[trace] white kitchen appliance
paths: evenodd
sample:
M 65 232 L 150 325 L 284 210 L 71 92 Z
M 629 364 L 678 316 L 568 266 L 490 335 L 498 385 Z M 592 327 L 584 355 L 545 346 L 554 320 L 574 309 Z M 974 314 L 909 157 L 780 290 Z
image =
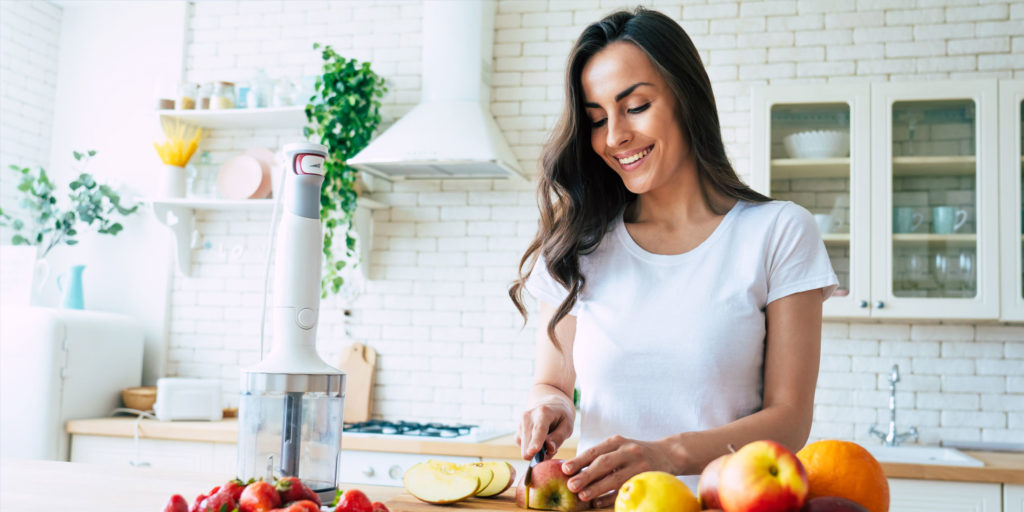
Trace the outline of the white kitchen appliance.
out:
M 240 479 L 296 476 L 328 502 L 333 498 L 337 485 L 344 407 L 345 373 L 321 360 L 315 348 L 320 296 L 322 236 L 320 217 L 320 199 L 327 147 L 313 143 L 295 143 L 284 146 L 286 160 L 283 196 L 283 214 L 277 229 L 274 267 L 271 351 L 254 367 L 242 371 L 238 425 L 238 475 Z
M 490 99 L 495 10 L 495 0 L 464 2 L 441 0 L 425 0 L 423 4 L 423 49 L 421 102 L 347 162 L 354 167 L 389 180 L 455 178 L 481 178 L 486 179 L 519 178 L 525 175 L 490 111 Z
M 153 407 L 157 419 L 161 421 L 189 420 L 194 421 L 218 421 L 222 419 L 223 411 L 220 382 L 212 379 L 184 378 L 171 377 L 157 379 L 157 397 Z
M 131 317 L 96 311 L 29 307 L 0 310 L 0 458 L 68 460 L 69 438 L 64 429 L 68 420 L 108 416 L 120 404 L 121 389 L 141 385 L 144 339 L 144 330 L 140 323 Z

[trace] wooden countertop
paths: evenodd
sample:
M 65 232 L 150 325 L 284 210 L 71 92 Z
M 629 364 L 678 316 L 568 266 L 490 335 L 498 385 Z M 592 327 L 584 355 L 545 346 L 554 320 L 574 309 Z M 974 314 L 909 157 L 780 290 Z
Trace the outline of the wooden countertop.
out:
M 967 454 L 986 463 L 984 468 L 894 463 L 881 463 L 887 477 L 937 480 L 1024 484 L 1024 453 L 963 451 Z M 388 439 L 348 436 L 342 436 L 343 449 L 370 451 L 406 453 L 445 456 L 465 456 L 517 460 L 522 457 L 512 435 L 507 436 L 479 443 L 463 443 L 410 439 Z M 213 442 L 234 444 L 237 440 L 237 420 L 229 419 L 219 422 L 167 422 L 145 419 L 139 423 L 141 438 Z M 69 421 L 65 428 L 71 434 L 122 437 L 133 437 L 136 419 L 132 418 L 103 418 Z M 570 438 L 557 453 L 555 457 L 566 459 L 574 457 L 576 452 L 576 438 Z
M 148 468 L 118 467 L 65 462 L 4 459 L 0 462 L 0 510 L 24 512 L 52 512 L 58 510 L 74 510 L 118 512 L 161 511 L 173 494 L 181 494 L 191 504 L 197 495 L 231 479 L 233 475 L 164 470 Z M 372 501 L 385 501 L 405 491 L 400 487 L 386 487 L 365 485 L 351 486 L 342 485 L 342 489 L 355 488 L 363 490 Z
M 462 456 L 517 460 L 521 459 L 519 448 L 511 434 L 480 443 L 469 443 L 410 438 L 404 439 L 342 436 L 342 449 L 351 450 L 424 454 L 446 456 Z M 237 419 L 227 419 L 217 422 L 191 421 L 163 421 L 144 419 L 139 422 L 140 438 L 225 443 L 237 443 Z M 136 418 L 119 417 L 68 421 L 65 428 L 69 434 L 121 437 L 134 437 Z M 569 438 L 554 456 L 565 459 L 575 456 L 576 438 Z

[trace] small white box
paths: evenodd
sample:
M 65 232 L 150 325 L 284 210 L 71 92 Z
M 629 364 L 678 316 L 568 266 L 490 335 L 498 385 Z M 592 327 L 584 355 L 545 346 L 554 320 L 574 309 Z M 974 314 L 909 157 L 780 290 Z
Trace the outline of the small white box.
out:
M 157 382 L 157 396 L 154 408 L 157 419 L 161 421 L 192 420 L 220 421 L 223 414 L 220 382 L 215 380 L 188 378 L 159 378 Z

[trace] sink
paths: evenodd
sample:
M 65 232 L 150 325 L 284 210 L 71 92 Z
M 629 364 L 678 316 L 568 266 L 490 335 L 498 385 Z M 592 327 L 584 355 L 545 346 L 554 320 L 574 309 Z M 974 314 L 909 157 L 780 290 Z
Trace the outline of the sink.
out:
M 983 467 L 984 463 L 954 448 L 931 446 L 908 445 L 902 446 L 877 446 L 864 446 L 880 462 L 957 466 Z

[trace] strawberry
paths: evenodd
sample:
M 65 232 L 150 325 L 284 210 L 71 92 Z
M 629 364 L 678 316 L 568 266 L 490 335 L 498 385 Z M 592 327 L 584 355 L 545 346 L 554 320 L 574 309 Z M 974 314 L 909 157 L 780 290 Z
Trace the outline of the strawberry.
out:
M 245 487 L 241 495 L 239 502 L 239 508 L 241 512 L 268 512 L 272 509 L 279 507 L 281 504 L 280 496 L 274 486 L 269 483 L 262 481 L 257 481 Z
M 246 486 L 242 481 L 236 478 L 224 484 L 221 488 L 221 492 L 225 491 L 229 492 L 233 499 L 237 502 L 240 498 L 243 491 Z
M 273 509 L 271 512 L 320 512 L 320 506 L 309 500 L 301 500 L 290 503 L 284 508 Z
M 205 494 L 201 494 L 197 496 L 192 506 L 189 510 L 189 512 L 205 512 L 205 510 L 200 508 L 201 503 L 207 498 L 218 492 L 221 486 L 215 486 L 209 493 Z
M 238 507 L 238 501 L 234 498 L 231 490 L 227 487 L 221 487 L 219 491 L 209 496 L 203 500 L 199 506 L 200 512 L 230 512 Z
M 174 494 L 170 499 L 165 507 L 164 506 L 163 512 L 189 512 L 189 507 L 187 501 L 179 494 Z
M 362 491 L 355 489 L 350 489 L 343 494 L 336 508 L 336 512 L 372 512 L 372 503 Z
M 390 512 L 388 508 L 382 503 L 382 502 L 376 501 L 372 503 L 372 512 Z
M 302 483 L 299 478 L 292 476 L 287 476 L 280 479 L 275 482 L 275 487 L 278 491 L 280 495 L 282 503 L 290 503 L 295 501 L 306 500 L 314 502 L 318 507 L 321 503 L 319 496 L 313 491 Z

